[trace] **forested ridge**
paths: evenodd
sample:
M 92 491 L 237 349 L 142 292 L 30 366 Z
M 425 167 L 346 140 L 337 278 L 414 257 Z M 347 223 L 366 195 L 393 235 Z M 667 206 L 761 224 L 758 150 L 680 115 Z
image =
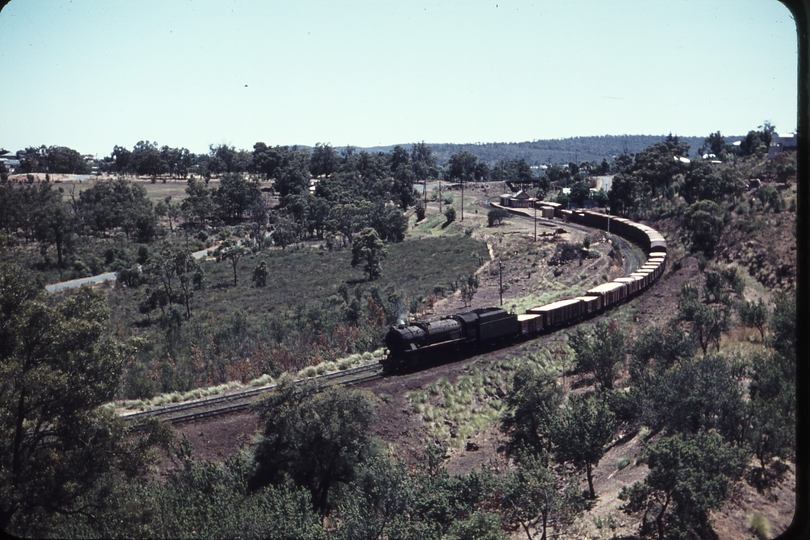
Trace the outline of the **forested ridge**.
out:
M 789 476 L 795 457 L 795 272 L 789 246 L 795 215 L 795 153 L 765 159 L 772 127 L 766 123 L 735 146 L 718 132 L 697 141 L 723 161 L 683 160 L 696 146 L 676 136 L 658 137 L 648 146 L 607 159 L 568 158 L 538 174 L 527 158 L 499 156 L 493 167 L 481 153 L 461 149 L 443 160 L 433 146 L 422 143 L 373 152 L 351 149 L 254 146 L 250 152 L 219 145 L 199 160 L 153 143 L 140 143 L 131 151 L 117 147 L 105 164 L 110 176 L 84 185 L 59 183 L 38 171 L 48 152 L 31 152 L 22 174 L 4 174 L 0 186 L 0 368 L 3 374 L 0 398 L 0 527 L 15 534 L 34 537 L 505 538 L 511 533 L 533 538 L 593 531 L 586 516 L 601 495 L 593 475 L 608 448 L 629 437 L 640 442 L 641 456 L 615 466 L 645 473 L 620 491 L 622 515 L 641 537 L 711 538 L 715 516 L 740 484 L 768 492 Z M 474 272 L 490 258 L 484 239 L 500 242 L 509 217 L 460 221 L 460 191 L 415 192 L 420 180 L 441 179 L 485 189 L 494 181 L 519 183 L 541 198 L 581 205 L 588 199 L 667 234 L 671 278 L 687 266 L 698 268 L 693 279 L 677 291 L 670 314 L 644 326 L 622 312 L 569 330 L 563 346 L 471 368 L 454 382 L 440 381 L 408 395 L 408 413 L 421 416 L 431 437 L 412 460 L 368 434 L 385 397 L 339 387 L 325 391 L 291 383 L 292 376 L 304 369 L 339 369 L 347 354 L 370 354 L 390 323 L 423 313 L 458 290 L 470 302 L 479 284 Z M 196 460 L 188 443 L 157 423 L 127 427 L 106 404 L 114 400 L 175 399 L 202 386 L 275 377 L 278 387 L 255 407 L 261 424 L 256 444 L 218 463 Z M 484 426 L 497 426 L 506 441 L 502 464 L 451 476 L 444 467 L 447 448 Z M 115 286 L 46 296 L 42 283 L 111 270 L 119 273 Z M 594 174 L 615 174 L 610 193 L 590 192 Z M 161 482 L 150 475 L 160 453 L 174 464 Z M 526 242 L 531 257 L 548 267 L 551 255 Z M 768 521 L 750 519 L 750 534 L 761 535 Z M 189 252 L 208 247 L 211 256 L 197 261 Z

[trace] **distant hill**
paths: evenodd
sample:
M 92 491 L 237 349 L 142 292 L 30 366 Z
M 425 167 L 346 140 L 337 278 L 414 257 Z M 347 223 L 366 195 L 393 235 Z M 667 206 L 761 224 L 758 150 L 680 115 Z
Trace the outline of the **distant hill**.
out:
M 613 157 L 624 152 L 635 153 L 651 145 L 666 139 L 667 135 L 606 135 L 530 141 L 514 143 L 492 143 L 470 144 L 428 143 L 435 153 L 440 164 L 445 163 L 453 153 L 466 150 L 474 154 L 480 159 L 491 165 L 501 159 L 524 159 L 531 165 L 588 161 L 599 163 L 606 157 L 610 162 Z M 703 145 L 705 137 L 688 137 L 680 136 L 679 140 L 690 143 L 690 156 L 695 156 L 699 147 Z M 371 152 L 389 152 L 394 145 L 365 148 L 361 149 Z M 731 143 L 744 137 L 726 136 L 727 143 Z M 401 145 L 410 149 L 411 143 Z

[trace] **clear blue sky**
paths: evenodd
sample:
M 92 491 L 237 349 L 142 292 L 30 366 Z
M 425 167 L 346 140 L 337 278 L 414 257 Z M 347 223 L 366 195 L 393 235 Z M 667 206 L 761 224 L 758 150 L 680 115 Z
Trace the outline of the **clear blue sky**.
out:
M 743 134 L 769 120 L 781 133 L 796 130 L 796 27 L 787 9 L 775 0 L 716 0 L 448 1 L 160 0 L 12 0 L 0 13 L 0 146 L 12 151 L 28 146 L 63 145 L 103 157 L 117 144 L 130 148 L 141 139 L 204 153 L 212 143 L 251 149 L 254 143 L 369 146 L 416 142 L 500 142 L 613 134 L 666 134 L 705 136 L 718 129 L 726 135 Z

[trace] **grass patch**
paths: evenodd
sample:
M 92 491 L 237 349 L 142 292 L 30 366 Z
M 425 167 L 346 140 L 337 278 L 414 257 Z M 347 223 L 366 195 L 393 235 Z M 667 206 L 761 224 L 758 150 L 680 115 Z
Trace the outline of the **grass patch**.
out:
M 406 397 L 416 413 L 421 415 L 427 431 L 432 438 L 444 440 L 451 446 L 462 446 L 466 440 L 482 430 L 499 422 L 505 408 L 497 389 L 511 389 L 512 362 L 507 362 L 510 371 L 504 371 L 500 362 L 481 366 L 472 364 L 465 367 L 466 373 L 459 376 L 454 383 L 443 377 L 425 386 L 424 390 L 417 390 L 407 393 Z
M 410 298 L 429 295 L 436 283 L 444 283 L 475 271 L 481 262 L 489 260 L 486 244 L 467 236 L 447 236 L 406 241 L 387 245 L 388 255 L 383 264 L 382 276 L 372 283 L 366 283 L 363 272 L 358 268 L 351 268 L 351 250 L 331 252 L 306 247 L 298 250 L 266 250 L 255 255 L 252 260 L 246 257 L 237 266 L 238 285 L 233 287 L 233 272 L 231 264 L 202 261 L 207 286 L 205 290 L 196 292 L 192 303 L 192 314 L 206 313 L 218 319 L 239 308 L 249 315 L 257 316 L 270 312 L 282 312 L 302 303 L 319 304 L 331 296 L 338 294 L 342 284 L 365 289 L 372 285 L 382 288 L 392 285 Z M 141 318 L 137 305 L 143 300 L 144 290 L 123 289 L 109 295 L 112 321 L 128 328 Z M 254 267 L 262 261 L 266 262 L 271 279 L 264 288 L 253 287 L 250 280 Z
M 760 513 L 754 512 L 748 516 L 748 528 L 757 539 L 764 540 L 771 538 L 771 529 L 770 524 L 766 517 Z
M 625 468 L 632 462 L 632 458 L 628 456 L 621 456 L 617 461 L 616 465 L 618 470 L 621 470 Z

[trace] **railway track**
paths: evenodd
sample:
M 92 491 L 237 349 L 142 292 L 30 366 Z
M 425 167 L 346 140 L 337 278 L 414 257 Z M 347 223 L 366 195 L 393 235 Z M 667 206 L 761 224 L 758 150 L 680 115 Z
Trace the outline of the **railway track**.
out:
M 157 418 L 161 421 L 176 424 L 184 423 L 248 410 L 255 402 L 257 398 L 274 389 L 277 385 L 273 384 L 257 388 L 252 388 L 223 395 L 158 407 L 148 410 L 122 414 L 121 416 L 126 422 L 134 423 L 147 418 Z M 298 384 L 309 381 L 315 382 L 322 388 L 340 384 L 347 386 L 354 386 L 382 378 L 383 374 L 377 364 L 368 365 L 294 381 Z

